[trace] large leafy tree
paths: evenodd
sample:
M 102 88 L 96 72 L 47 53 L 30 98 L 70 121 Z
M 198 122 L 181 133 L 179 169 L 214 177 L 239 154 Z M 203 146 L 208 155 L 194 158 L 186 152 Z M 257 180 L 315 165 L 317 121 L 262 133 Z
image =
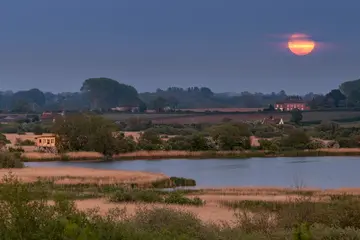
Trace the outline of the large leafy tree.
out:
M 235 150 L 246 149 L 250 148 L 250 138 L 251 133 L 248 126 L 244 124 L 235 123 L 237 124 L 230 123 L 213 126 L 210 130 L 210 134 L 212 138 L 217 144 L 221 150 Z
M 354 91 L 359 91 L 360 89 L 360 79 L 352 81 L 348 81 L 343 83 L 339 86 L 339 90 L 347 97 L 349 97 L 352 93 Z
M 325 96 L 326 100 L 332 99 L 332 100 L 334 103 L 335 107 L 339 107 L 340 100 L 341 101 L 342 101 L 346 99 L 346 96 L 338 89 L 334 89 L 332 90 Z
M 303 118 L 302 112 L 298 109 L 295 109 L 291 111 L 291 119 L 290 121 L 298 125 L 300 124 Z
M 36 110 L 36 108 L 41 107 L 45 105 L 46 99 L 44 93 L 38 89 L 34 88 L 26 91 L 19 91 L 15 93 L 11 96 L 11 100 L 12 109 L 15 111 L 21 112 L 25 112 L 33 110 Z
M 115 125 L 109 121 L 99 116 L 94 115 L 76 114 L 68 115 L 64 118 L 59 116 L 54 125 L 53 131 L 57 136 L 57 140 L 56 142 L 58 150 L 62 152 L 71 151 L 94 151 L 99 152 L 107 156 L 111 156 L 119 152 L 117 138 L 114 137 L 114 133 L 116 129 Z
M 90 98 L 91 104 L 91 109 L 108 109 L 112 107 L 116 107 L 122 105 L 132 105 L 137 106 L 140 102 L 137 90 L 132 86 L 120 83 L 118 81 L 108 78 L 90 78 L 85 80 L 80 90 Z

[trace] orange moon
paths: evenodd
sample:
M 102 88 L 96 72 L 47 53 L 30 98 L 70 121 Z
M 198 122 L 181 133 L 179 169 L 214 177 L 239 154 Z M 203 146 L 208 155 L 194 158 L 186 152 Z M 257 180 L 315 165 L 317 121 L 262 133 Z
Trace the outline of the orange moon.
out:
M 316 43 L 312 40 L 311 40 L 309 36 L 305 34 L 292 34 L 289 39 L 288 42 L 288 47 L 290 51 L 296 55 L 301 56 L 307 55 L 311 53 L 314 49 L 316 45 Z

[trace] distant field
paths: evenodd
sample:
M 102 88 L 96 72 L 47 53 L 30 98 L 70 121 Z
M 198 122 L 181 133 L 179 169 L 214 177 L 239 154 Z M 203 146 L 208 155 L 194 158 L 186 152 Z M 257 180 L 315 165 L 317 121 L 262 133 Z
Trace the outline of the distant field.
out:
M 121 113 L 106 113 L 108 114 L 104 114 L 103 117 L 108 119 L 116 121 L 120 121 L 125 120 L 131 118 L 137 118 L 153 120 L 154 119 L 162 119 L 170 117 L 171 118 L 183 117 L 184 116 L 192 115 L 193 114 L 189 114 L 183 113 L 185 114 L 175 113 L 145 113 L 141 114 Z
M 135 118 L 148 119 L 153 121 L 153 123 L 160 124 L 165 124 L 178 123 L 182 124 L 201 123 L 216 123 L 220 122 L 225 118 L 230 119 L 235 122 L 240 121 L 250 121 L 261 120 L 268 117 L 272 116 L 276 118 L 282 118 L 286 121 L 290 121 L 292 115 L 288 112 L 239 112 L 218 112 L 210 113 L 200 112 L 204 110 L 199 109 L 198 112 L 190 113 L 159 113 L 161 114 L 153 113 L 136 114 L 122 113 L 111 113 L 102 115 L 106 118 L 116 121 L 116 120 L 120 121 L 125 120 L 131 118 Z M 336 120 L 356 118 L 360 118 L 360 111 L 312 111 L 310 112 L 303 112 L 303 121 L 313 121 L 332 120 Z M 230 109 L 234 111 L 234 108 Z
M 291 117 L 290 113 L 275 113 L 271 114 L 267 113 L 246 113 L 238 114 L 234 113 L 230 114 L 223 113 L 225 114 L 214 114 L 185 116 L 154 119 L 152 123 L 161 124 L 167 124 L 178 123 L 182 124 L 203 123 L 218 123 L 225 119 L 230 119 L 235 122 L 244 121 L 252 121 L 261 120 L 267 117 L 273 116 L 277 118 L 282 118 L 286 121 L 289 121 Z
M 196 109 L 180 109 L 178 110 L 185 111 L 200 112 L 198 113 L 210 111 L 211 112 L 225 112 L 223 113 L 230 112 L 258 112 L 259 110 L 263 110 L 263 108 L 200 108 Z
M 264 112 L 260 113 L 246 113 L 218 114 L 196 115 L 180 116 L 174 117 L 158 118 L 153 120 L 154 123 L 161 124 L 179 123 L 183 124 L 200 123 L 216 123 L 220 122 L 225 118 L 230 119 L 235 122 L 240 121 L 248 121 L 261 120 L 268 117 L 272 116 L 276 118 L 283 118 L 284 121 L 290 121 L 291 117 L 291 113 L 277 112 L 268 113 Z M 344 119 L 351 118 L 360 117 L 360 111 L 351 111 L 347 112 L 343 111 L 337 111 L 329 112 L 323 111 L 325 112 L 303 112 L 303 121 L 312 121 L 321 120 L 319 121 L 327 120 Z
M 360 117 L 360 111 L 343 111 L 321 112 L 317 112 L 313 111 L 315 112 L 304 112 L 303 115 L 303 120 L 306 121 L 325 120 L 329 120 L 342 119 L 351 118 Z

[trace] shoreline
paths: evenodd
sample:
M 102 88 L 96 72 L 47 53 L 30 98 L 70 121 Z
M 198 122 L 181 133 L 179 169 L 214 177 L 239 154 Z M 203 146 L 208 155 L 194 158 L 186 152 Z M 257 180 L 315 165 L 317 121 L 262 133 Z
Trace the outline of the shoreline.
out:
M 278 153 L 275 153 L 258 150 L 252 151 L 199 151 L 195 152 L 187 151 L 140 151 L 121 154 L 113 156 L 113 160 L 117 161 L 128 160 L 148 160 L 171 159 L 192 159 L 223 158 L 245 159 L 252 158 L 267 158 L 290 157 L 314 157 L 337 156 L 360 156 L 360 148 L 342 148 L 338 149 L 329 149 L 307 150 L 302 150 L 286 151 Z M 61 154 L 30 152 L 21 153 L 21 160 L 25 162 L 49 162 L 53 161 L 96 162 L 104 161 L 104 157 L 102 154 L 95 152 L 72 152 Z
M 118 169 L 114 170 L 77 167 L 26 167 L 24 168 L 0 169 L 0 185 L 3 181 L 5 176 L 13 176 L 21 182 L 26 183 L 36 182 L 40 179 L 54 181 L 55 184 L 66 185 L 88 184 L 109 185 L 130 184 L 135 183 L 146 186 L 149 184 L 170 179 L 170 177 L 162 173 L 156 173 L 143 171 L 123 170 Z M 329 188 L 325 189 L 316 187 L 292 187 L 270 186 L 233 186 L 211 187 L 212 186 L 189 188 L 189 194 L 198 195 L 210 194 L 213 195 L 249 195 L 253 196 L 260 195 L 312 195 L 317 196 L 335 194 L 347 194 L 360 195 L 360 187 L 351 187 Z M 154 189 L 163 189 L 161 186 Z

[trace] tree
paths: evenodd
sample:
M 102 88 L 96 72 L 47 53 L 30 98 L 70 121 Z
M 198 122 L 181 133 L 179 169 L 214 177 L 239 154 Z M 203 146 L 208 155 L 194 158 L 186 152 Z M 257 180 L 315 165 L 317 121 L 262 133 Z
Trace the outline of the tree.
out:
M 33 107 L 33 106 L 37 105 L 40 106 L 44 106 L 46 101 L 44 93 L 38 89 L 34 88 L 27 91 L 19 91 L 15 93 L 12 97 L 12 101 L 15 103 L 20 101 L 25 102 Z M 34 104 L 36 104 L 35 105 L 31 105 Z
M 346 99 L 346 96 L 338 89 L 334 89 L 329 92 L 329 93 L 325 95 L 325 97 L 328 101 L 328 99 L 332 99 L 334 103 L 335 107 L 339 107 L 340 100 L 341 101 L 342 101 Z
M 214 127 L 210 130 L 210 134 L 213 139 L 217 144 L 221 150 L 235 150 L 246 149 L 250 148 L 250 138 L 249 138 L 251 134 L 247 125 L 243 124 L 242 124 L 225 123 Z
M 138 143 L 139 148 L 143 150 L 160 150 L 162 147 L 163 142 L 160 137 L 156 132 L 149 130 L 142 133 L 139 138 Z
M 189 137 L 188 136 L 188 141 L 190 145 L 190 149 L 188 150 L 195 151 L 204 151 L 209 150 L 212 148 L 208 138 L 200 134 L 194 134 Z
M 307 149 L 310 142 L 310 137 L 302 130 L 296 130 L 298 129 L 291 131 L 288 136 L 283 138 L 281 142 L 281 145 L 282 147 L 300 149 Z
M 165 107 L 166 107 L 166 103 L 167 103 L 166 99 L 165 99 L 162 97 L 157 97 L 153 102 L 152 104 L 154 109 L 155 109 L 156 112 L 163 112 Z
M 106 110 L 110 108 L 119 106 L 120 105 L 134 105 L 138 106 L 140 102 L 137 91 L 134 87 L 124 84 L 119 83 L 115 80 L 107 78 L 91 78 L 86 80 L 85 80 L 81 88 L 81 92 L 88 96 L 91 101 L 91 109 L 101 109 Z
M 323 108 L 324 106 L 325 100 L 325 96 L 321 95 L 314 95 L 312 99 L 309 103 L 310 109 L 316 109 Z
M 291 111 L 291 119 L 290 121 L 298 125 L 300 125 L 301 122 L 303 118 L 302 112 L 298 109 L 295 109 Z
M 109 157 L 119 152 L 117 148 L 117 140 L 114 136 L 114 134 L 116 127 L 113 123 L 99 116 L 83 114 L 72 114 L 74 115 L 69 115 L 63 118 L 58 118 L 54 124 L 53 131 L 57 136 L 56 145 L 57 143 L 57 149 L 62 152 L 67 151 L 95 151 L 104 154 L 104 156 Z
M 147 105 L 142 101 L 140 101 L 139 106 L 139 112 L 142 113 L 146 112 L 147 108 Z
M 360 79 L 358 79 L 353 81 L 349 81 L 342 83 L 339 87 L 339 89 L 343 95 L 344 94 L 347 97 L 349 97 L 353 91 L 359 91 L 360 89 Z

